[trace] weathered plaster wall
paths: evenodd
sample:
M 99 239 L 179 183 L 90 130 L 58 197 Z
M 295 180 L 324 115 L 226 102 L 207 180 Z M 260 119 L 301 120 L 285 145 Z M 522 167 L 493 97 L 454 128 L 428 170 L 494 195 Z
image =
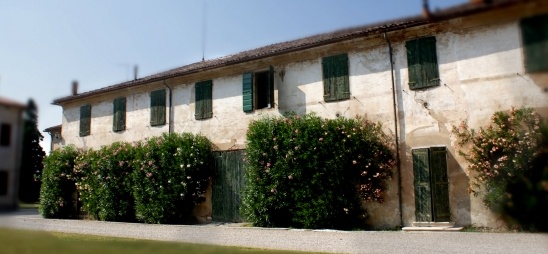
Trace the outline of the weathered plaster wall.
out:
M 400 97 L 400 108 L 403 147 L 402 166 L 403 170 L 404 220 L 407 225 L 414 221 L 414 203 L 411 149 L 420 147 L 443 146 L 448 147 L 448 171 L 452 220 L 458 225 L 472 225 L 498 227 L 502 225 L 499 220 L 484 208 L 480 198 L 467 193 L 469 175 L 463 170 L 467 166 L 455 148 L 455 139 L 450 133 L 453 125 L 457 125 L 462 121 L 467 121 L 472 129 L 489 124 L 491 115 L 496 111 L 509 110 L 513 107 L 531 107 L 539 109 L 548 107 L 548 94 L 544 92 L 539 85 L 532 82 L 524 70 L 520 31 L 517 21 L 512 21 L 484 26 L 443 32 L 436 35 L 438 59 L 440 72 L 441 86 L 419 91 L 408 90 L 408 77 L 404 43 L 395 46 L 396 72 L 398 83 L 402 90 Z
M 147 137 L 161 135 L 161 133 L 168 131 L 169 127 L 168 123 L 160 126 L 150 126 L 150 92 L 155 90 L 168 88 L 157 84 L 143 86 L 138 88 L 124 90 L 72 103 L 63 107 L 62 136 L 65 144 L 72 144 L 80 148 L 99 148 L 104 145 L 108 145 L 118 141 L 131 142 L 143 140 Z M 117 132 L 113 131 L 113 100 L 120 97 L 126 97 L 126 130 Z M 92 105 L 91 114 L 91 124 L 90 135 L 83 137 L 79 137 L 80 119 L 80 107 L 88 103 Z
M 21 154 L 22 130 L 22 110 L 18 107 L 0 105 L 0 124 L 9 124 L 11 127 L 10 146 L 0 146 L 0 170 L 8 173 L 8 183 L 6 195 L 0 195 L 0 208 L 12 208 L 16 207 L 18 198 L 19 176 L 20 159 Z

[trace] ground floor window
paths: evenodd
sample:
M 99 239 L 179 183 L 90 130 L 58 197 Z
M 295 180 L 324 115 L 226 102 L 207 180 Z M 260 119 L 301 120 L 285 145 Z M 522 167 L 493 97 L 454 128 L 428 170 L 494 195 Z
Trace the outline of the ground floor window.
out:
M 4 196 L 7 195 L 8 189 L 8 172 L 4 171 L 0 171 L 0 196 Z

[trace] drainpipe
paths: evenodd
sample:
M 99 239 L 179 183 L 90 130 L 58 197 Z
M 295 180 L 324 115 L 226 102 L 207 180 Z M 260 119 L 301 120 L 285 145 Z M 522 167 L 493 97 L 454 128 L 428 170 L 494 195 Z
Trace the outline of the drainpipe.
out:
M 169 132 L 170 134 L 173 133 L 173 122 L 174 114 L 173 116 L 172 98 L 172 88 L 168 85 L 166 83 L 164 78 L 163 82 L 164 86 L 165 86 L 168 88 L 169 92 L 168 100 L 169 102 L 169 114 L 168 112 L 169 120 Z
M 404 226 L 403 225 L 402 198 L 402 185 L 401 170 L 400 149 L 399 145 L 398 124 L 397 102 L 396 99 L 396 89 L 394 77 L 394 73 L 393 56 L 391 44 L 387 36 L 386 32 L 384 32 L 384 38 L 388 46 L 389 52 L 389 56 L 391 71 L 392 92 L 393 102 L 394 126 L 395 133 L 396 151 L 396 162 L 398 178 L 398 193 L 399 203 L 400 223 L 400 227 Z

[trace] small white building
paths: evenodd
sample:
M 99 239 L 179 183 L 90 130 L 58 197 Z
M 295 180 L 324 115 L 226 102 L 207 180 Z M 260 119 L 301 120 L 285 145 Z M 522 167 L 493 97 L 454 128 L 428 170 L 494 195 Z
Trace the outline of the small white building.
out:
M 19 171 L 20 172 L 22 146 L 23 116 L 23 112 L 26 107 L 25 105 L 15 101 L 6 98 L 0 97 L 0 210 L 9 209 L 16 209 L 18 205 Z
M 268 115 L 278 116 L 286 112 L 313 113 L 326 118 L 364 116 L 370 120 L 383 122 L 387 132 L 397 135 L 401 165 L 395 172 L 385 203 L 369 205 L 370 222 L 373 226 L 391 228 L 400 225 L 411 225 L 415 222 L 452 222 L 461 226 L 473 225 L 499 227 L 501 222 L 482 205 L 481 198 L 468 194 L 470 176 L 465 172 L 466 162 L 458 155 L 451 129 L 462 121 L 468 121 L 470 127 L 475 128 L 488 124 L 493 112 L 524 106 L 534 108 L 543 115 L 548 115 L 548 0 L 494 0 L 489 1 L 475 1 L 435 12 L 388 22 L 342 30 L 275 44 L 216 59 L 199 62 L 139 79 L 57 99 L 52 103 L 63 107 L 62 138 L 64 143 L 83 148 L 98 148 L 116 141 L 136 141 L 170 131 L 200 133 L 209 138 L 221 153 L 245 147 L 246 130 L 250 121 Z M 431 182 L 417 183 L 418 174 L 425 174 L 429 178 L 438 176 L 442 182 L 435 185 Z M 420 168 L 412 162 L 418 160 L 428 167 Z

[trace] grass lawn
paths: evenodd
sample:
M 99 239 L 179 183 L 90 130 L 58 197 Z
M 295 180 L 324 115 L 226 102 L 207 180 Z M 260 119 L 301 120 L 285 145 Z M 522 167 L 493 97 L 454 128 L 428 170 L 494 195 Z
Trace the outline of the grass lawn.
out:
M 0 253 L 9 254 L 32 253 L 51 254 L 73 254 L 98 253 L 105 254 L 136 253 L 152 253 L 156 254 L 169 253 L 175 253 L 179 254 L 184 253 L 303 253 L 301 252 L 296 252 L 269 250 L 255 249 L 240 247 L 231 247 L 182 243 L 142 240 L 102 236 L 48 232 L 34 231 L 0 228 Z

